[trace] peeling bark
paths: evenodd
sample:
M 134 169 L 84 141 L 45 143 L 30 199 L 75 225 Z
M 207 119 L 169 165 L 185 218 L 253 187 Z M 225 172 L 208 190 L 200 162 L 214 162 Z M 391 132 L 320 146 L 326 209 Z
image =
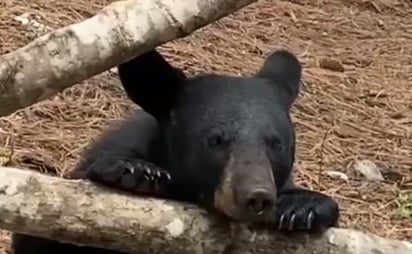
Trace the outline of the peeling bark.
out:
M 161 253 L 168 254 L 223 253 L 245 254 L 250 253 L 275 253 L 314 254 L 412 254 L 412 243 L 388 239 L 347 229 L 332 228 L 323 235 L 317 236 L 300 235 L 293 238 L 266 230 L 253 230 L 242 224 L 227 221 L 208 213 L 194 205 L 150 198 L 134 197 L 105 188 L 84 180 L 71 180 L 48 176 L 35 172 L 12 168 L 0 167 L 0 227 L 11 231 L 57 239 L 66 242 L 102 247 L 130 252 L 138 249 L 139 253 L 150 254 Z
M 94 16 L 88 19 L 51 32 L 38 38 L 27 45 L 15 51 L 0 57 L 0 117 L 45 99 L 79 82 L 113 67 L 133 56 L 141 54 L 150 49 L 172 40 L 186 36 L 195 31 L 256 1 L 252 0 L 157 0 L 150 1 L 131 0 L 121 0 L 107 6 Z

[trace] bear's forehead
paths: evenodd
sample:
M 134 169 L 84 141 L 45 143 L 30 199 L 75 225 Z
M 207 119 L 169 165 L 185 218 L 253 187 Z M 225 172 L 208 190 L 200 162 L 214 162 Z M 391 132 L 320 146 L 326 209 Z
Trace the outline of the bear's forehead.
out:
M 200 112 L 215 111 L 230 113 L 234 114 L 239 113 L 245 114 L 252 113 L 258 113 L 262 114 L 282 110 L 282 95 L 276 91 L 276 87 L 270 84 L 265 80 L 252 77 L 237 77 L 215 76 L 207 76 L 191 80 L 186 84 L 185 89 L 181 92 L 177 103 L 181 109 Z
M 217 76 L 215 77 L 209 77 L 197 80 L 193 80 L 179 96 L 176 111 L 180 120 L 189 121 L 191 125 L 198 125 L 203 128 L 208 128 L 208 126 L 220 125 L 221 126 L 225 125 L 231 128 L 239 129 L 250 129 L 248 128 L 264 129 L 277 128 L 284 124 L 288 125 L 287 112 L 282 106 L 280 94 L 264 80 L 255 78 L 238 78 Z

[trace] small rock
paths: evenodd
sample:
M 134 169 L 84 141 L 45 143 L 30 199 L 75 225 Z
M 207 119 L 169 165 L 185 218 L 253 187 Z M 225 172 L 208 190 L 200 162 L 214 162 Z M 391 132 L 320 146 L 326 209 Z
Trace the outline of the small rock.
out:
M 397 169 L 392 168 L 388 167 L 390 168 L 381 168 L 381 171 L 382 175 L 386 181 L 399 182 L 401 182 L 406 176 L 400 173 Z
M 338 72 L 344 72 L 344 67 L 341 62 L 340 62 L 337 60 L 328 58 L 324 58 L 320 60 L 319 65 L 321 68 L 330 70 Z
M 369 181 L 375 181 L 379 182 L 384 180 L 380 169 L 373 161 L 369 160 L 357 160 L 354 165 L 354 169 L 359 172 Z

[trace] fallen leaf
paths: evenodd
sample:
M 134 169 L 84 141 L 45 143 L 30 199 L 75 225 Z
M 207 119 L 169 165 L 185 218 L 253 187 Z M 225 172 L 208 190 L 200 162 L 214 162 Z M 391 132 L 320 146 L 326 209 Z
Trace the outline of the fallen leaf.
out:
M 13 153 L 11 152 L 6 152 L 6 150 L 0 147 L 0 166 L 5 166 L 9 165 L 12 160 L 12 157 Z
M 399 197 L 397 201 L 398 201 L 400 207 L 399 209 L 401 216 L 407 217 L 411 217 L 412 215 L 412 195 L 401 195 Z
M 345 173 L 337 171 L 330 170 L 325 172 L 328 176 L 334 179 L 340 179 L 345 181 L 346 182 L 350 181 L 349 180 L 348 176 Z

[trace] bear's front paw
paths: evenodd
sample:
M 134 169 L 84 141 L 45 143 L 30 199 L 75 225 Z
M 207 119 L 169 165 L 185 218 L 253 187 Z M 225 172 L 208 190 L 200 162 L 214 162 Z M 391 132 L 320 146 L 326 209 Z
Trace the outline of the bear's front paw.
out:
M 140 194 L 156 195 L 161 193 L 168 185 L 171 181 L 171 176 L 167 171 L 152 163 L 140 159 L 128 158 L 111 157 L 109 158 L 104 158 L 91 166 L 88 171 L 88 178 L 101 183 L 114 187 Z
M 321 193 L 308 190 L 295 190 L 279 194 L 278 199 L 277 199 L 275 215 L 275 222 L 276 226 L 279 230 L 293 232 L 291 231 L 316 232 L 321 231 L 329 227 L 332 227 L 337 225 L 339 214 L 339 208 L 337 203 L 330 197 Z
M 141 160 L 135 159 L 137 160 L 122 160 L 119 165 L 123 167 L 123 173 L 120 180 L 120 183 L 123 188 L 133 189 L 139 192 L 155 193 L 159 191 L 171 182 L 171 177 L 169 173 L 165 170 L 151 163 Z

